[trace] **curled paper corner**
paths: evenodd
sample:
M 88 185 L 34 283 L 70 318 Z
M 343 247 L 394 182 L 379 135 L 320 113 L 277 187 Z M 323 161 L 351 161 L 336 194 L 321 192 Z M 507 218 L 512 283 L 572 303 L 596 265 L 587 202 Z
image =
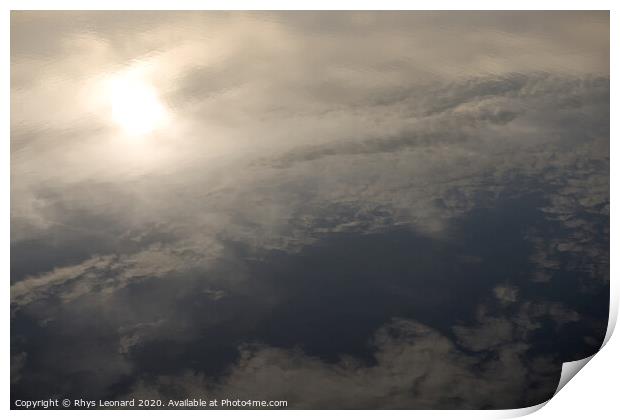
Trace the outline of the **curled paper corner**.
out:
M 516 409 L 507 410 L 495 418 L 513 418 L 526 416 L 535 412 L 542 408 L 557 395 L 564 386 L 607 344 L 615 329 L 617 319 L 618 307 L 618 299 L 617 297 L 611 301 L 609 315 L 609 319 L 606 334 L 602 344 L 598 351 L 591 355 L 585 358 L 573 361 L 563 363 L 559 383 L 552 397 L 548 400 L 533 406 Z
M 559 382 L 553 396 L 557 395 L 560 390 L 593 358 L 598 352 L 602 350 L 609 341 L 615 329 L 618 316 L 618 309 L 620 297 L 615 291 L 612 284 L 610 287 L 610 295 L 611 295 L 609 311 L 609 316 L 606 333 L 603 342 L 597 352 L 588 357 L 578 360 L 563 363 Z M 535 411 L 543 407 L 548 401 L 537 406 Z
M 527 407 L 514 409 L 504 410 L 499 411 L 495 417 L 496 418 L 514 418 L 523 417 L 533 413 L 539 410 L 547 404 L 549 400 L 539 403 L 539 404 Z
M 507 410 L 497 418 L 511 418 L 524 417 L 537 411 L 544 407 L 554 397 L 595 355 L 596 353 L 583 359 L 563 363 L 559 383 L 552 397 L 548 400 L 533 406 L 516 409 Z
M 615 329 L 617 319 L 618 307 L 617 295 L 611 302 L 609 312 L 609 318 L 606 333 L 603 342 L 597 352 L 585 358 L 573 361 L 563 363 L 559 382 L 553 396 L 557 395 L 560 390 L 591 360 L 597 353 L 603 349 L 610 339 Z
M 578 360 L 563 363 L 561 372 L 561 376 L 557 387 L 554 393 L 554 397 L 582 368 L 595 356 L 596 353 L 588 357 Z
M 617 302 L 612 302 L 609 314 L 609 319 L 606 334 L 602 344 L 598 351 L 591 355 L 585 358 L 573 361 L 563 363 L 559 382 L 552 398 L 538 405 L 522 409 L 523 411 L 517 415 L 523 416 L 537 411 L 546 405 L 551 399 L 557 395 L 564 386 L 607 344 L 615 328 L 617 319 Z

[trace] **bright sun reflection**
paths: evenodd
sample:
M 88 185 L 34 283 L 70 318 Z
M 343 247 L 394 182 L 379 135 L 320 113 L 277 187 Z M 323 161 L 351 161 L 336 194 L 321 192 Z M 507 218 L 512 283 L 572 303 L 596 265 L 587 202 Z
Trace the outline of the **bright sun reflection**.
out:
M 160 100 L 154 87 L 140 77 L 129 75 L 119 75 L 110 80 L 108 89 L 109 93 L 112 120 L 128 135 L 133 137 L 146 135 L 163 126 L 168 118 L 167 110 Z

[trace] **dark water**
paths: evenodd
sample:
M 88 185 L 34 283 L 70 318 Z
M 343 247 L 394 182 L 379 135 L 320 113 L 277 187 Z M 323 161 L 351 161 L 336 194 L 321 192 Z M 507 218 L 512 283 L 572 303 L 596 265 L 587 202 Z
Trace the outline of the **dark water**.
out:
M 11 401 L 59 398 L 94 400 L 217 398 L 288 401 L 289 408 L 519 408 L 549 400 L 557 387 L 562 363 L 592 355 L 601 346 L 607 327 L 609 299 L 609 26 L 608 13 L 563 12 L 501 13 L 103 13 L 18 12 L 12 14 L 11 263 Z

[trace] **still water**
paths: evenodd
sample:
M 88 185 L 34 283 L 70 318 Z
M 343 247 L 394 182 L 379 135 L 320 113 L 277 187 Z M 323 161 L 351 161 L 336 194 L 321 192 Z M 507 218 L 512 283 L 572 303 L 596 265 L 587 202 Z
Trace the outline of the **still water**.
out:
M 56 398 L 115 401 L 133 399 L 231 398 L 288 401 L 288 408 L 517 408 L 537 404 L 553 396 L 563 362 L 592 355 L 600 346 L 606 331 L 609 299 L 609 15 L 605 12 L 13 12 L 11 16 L 11 401 Z

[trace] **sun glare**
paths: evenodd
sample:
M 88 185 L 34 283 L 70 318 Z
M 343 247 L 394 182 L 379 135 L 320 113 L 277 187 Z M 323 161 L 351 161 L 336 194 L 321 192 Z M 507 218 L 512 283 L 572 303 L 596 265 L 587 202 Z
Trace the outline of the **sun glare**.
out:
M 112 119 L 128 136 L 143 136 L 148 134 L 163 126 L 167 119 L 167 110 L 160 100 L 154 87 L 144 80 L 138 77 L 132 77 L 124 75 L 113 78 L 110 82 L 109 88 L 111 112 Z

